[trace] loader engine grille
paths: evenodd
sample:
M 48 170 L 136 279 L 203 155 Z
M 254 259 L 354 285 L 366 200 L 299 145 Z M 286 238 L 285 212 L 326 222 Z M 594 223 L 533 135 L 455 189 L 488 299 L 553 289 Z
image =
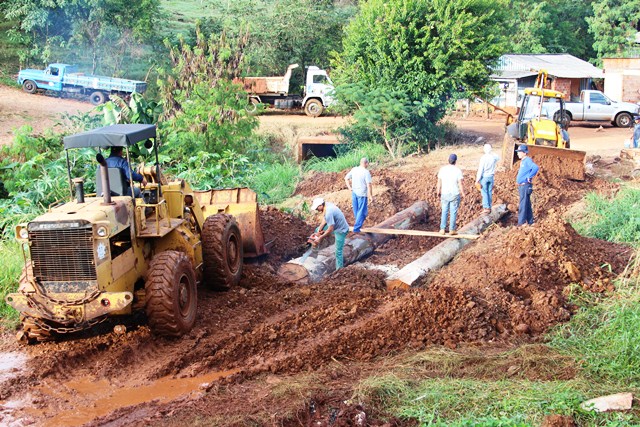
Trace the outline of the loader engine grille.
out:
M 34 276 L 37 281 L 85 281 L 96 280 L 96 268 L 93 253 L 93 232 L 92 227 L 49 229 L 37 227 L 29 227 L 30 251 Z

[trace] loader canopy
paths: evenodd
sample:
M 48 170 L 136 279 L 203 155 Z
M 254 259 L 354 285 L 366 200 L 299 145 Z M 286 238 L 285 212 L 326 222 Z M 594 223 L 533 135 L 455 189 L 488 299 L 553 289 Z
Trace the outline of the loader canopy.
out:
M 156 138 L 156 126 L 145 124 L 118 124 L 101 128 L 64 137 L 64 149 L 94 147 L 106 147 L 119 146 L 126 147 L 137 144 L 138 142 Z

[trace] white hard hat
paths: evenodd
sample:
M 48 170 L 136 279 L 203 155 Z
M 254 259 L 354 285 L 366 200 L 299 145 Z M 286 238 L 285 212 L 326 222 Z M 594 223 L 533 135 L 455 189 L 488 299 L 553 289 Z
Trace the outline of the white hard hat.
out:
M 315 198 L 312 203 L 311 210 L 317 210 L 317 208 L 325 203 L 324 199 L 319 197 L 317 198 Z

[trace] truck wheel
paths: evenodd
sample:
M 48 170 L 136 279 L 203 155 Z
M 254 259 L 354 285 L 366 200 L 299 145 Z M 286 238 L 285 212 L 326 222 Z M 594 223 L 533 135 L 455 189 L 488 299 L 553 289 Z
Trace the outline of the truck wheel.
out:
M 618 127 L 630 127 L 632 124 L 632 118 L 630 114 L 626 113 L 622 113 L 618 114 L 615 119 L 615 125 Z
M 305 114 L 308 116 L 313 117 L 317 117 L 321 115 L 324 109 L 323 105 L 319 100 L 315 99 L 310 99 L 305 105 Z
M 560 113 L 558 112 L 555 113 L 553 119 L 556 123 L 560 123 L 563 128 L 566 129 L 568 128 L 571 122 L 571 116 L 566 112 L 567 111 L 563 112 L 562 117 L 560 117 Z
M 209 288 L 217 290 L 226 290 L 240 282 L 243 265 L 243 247 L 240 230 L 235 219 L 231 215 L 223 214 L 211 215 L 205 220 L 202 230 L 203 260 L 203 281 Z
M 39 342 L 44 342 L 53 340 L 52 334 L 47 330 L 42 328 L 35 322 L 33 318 L 24 315 L 20 315 L 21 329 L 16 335 L 17 340 L 24 344 L 33 344 Z
M 247 114 L 253 115 L 257 114 L 258 110 L 258 106 L 261 102 L 256 98 L 250 98 L 248 104 L 245 108 L 245 110 L 249 113 Z
M 31 80 L 27 80 L 23 82 L 22 86 L 23 90 L 27 93 L 32 94 L 36 93 L 37 89 L 37 86 L 35 82 Z
M 190 331 L 195 322 L 197 307 L 197 294 L 195 272 L 191 262 L 186 254 L 176 251 L 165 251 L 156 255 L 150 263 L 145 284 L 145 302 L 146 312 L 151 330 L 158 335 L 168 337 L 178 337 Z
M 91 93 L 89 99 L 92 104 L 97 106 L 98 105 L 105 103 L 107 97 L 105 93 L 98 91 L 94 91 L 96 92 Z

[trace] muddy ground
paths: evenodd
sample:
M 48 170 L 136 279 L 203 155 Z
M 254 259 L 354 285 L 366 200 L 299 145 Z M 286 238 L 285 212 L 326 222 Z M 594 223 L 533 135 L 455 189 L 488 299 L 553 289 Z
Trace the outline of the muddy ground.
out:
M 540 341 L 544 331 L 569 319 L 575 309 L 566 299 L 570 283 L 597 293 L 613 289 L 612 279 L 623 270 L 632 252 L 627 247 L 577 235 L 564 217 L 588 191 L 613 196 L 620 186 L 601 179 L 622 163 L 614 157 L 593 164 L 593 171 L 583 183 L 556 179 L 542 172 L 536 180 L 534 198 L 535 226 L 515 228 L 517 199 L 513 170 L 496 174 L 495 203 L 506 203 L 511 213 L 464 249 L 451 263 L 430 278 L 427 286 L 407 290 L 386 291 L 385 273 L 356 263 L 318 283 L 306 286 L 289 284 L 275 275 L 280 264 L 301 255 L 314 224 L 271 207 L 262 207 L 261 218 L 266 240 L 274 240 L 270 256 L 246 266 L 240 285 L 224 293 L 200 288 L 197 325 L 189 335 L 175 341 L 152 336 L 143 317 L 123 320 L 127 332 L 119 335 L 112 331 L 117 322 L 103 323 L 91 333 L 74 336 L 59 342 L 22 347 L 13 340 L 13 331 L 4 331 L 0 345 L 3 360 L 0 364 L 0 424 L 57 426 L 228 425 L 413 425 L 412 421 L 388 419 L 373 405 L 351 400 L 358 380 L 376 372 L 396 357 L 436 346 L 457 351 L 485 354 Z M 461 122 L 465 145 L 408 159 L 385 169 L 373 167 L 375 201 L 366 224 L 374 224 L 422 199 L 430 205 L 427 221 L 415 228 L 437 231 L 440 211 L 435 191 L 436 171 L 453 149 L 459 154 L 467 194 L 462 203 L 457 224 L 466 224 L 481 213 L 480 195 L 472 184 L 482 143 L 489 141 L 498 149 L 500 125 L 479 131 Z M 367 265 L 401 268 L 440 242 L 441 238 L 404 236 L 388 241 L 366 260 Z M 306 201 L 320 194 L 339 205 L 353 223 L 348 193 L 344 189 L 343 174 L 312 174 L 299 184 L 296 193 Z M 566 379 L 575 374 L 571 369 L 550 373 L 535 370 L 526 374 L 529 378 Z M 631 181 L 633 166 L 627 166 L 624 173 L 614 172 Z M 485 375 L 497 379 L 507 367 Z

